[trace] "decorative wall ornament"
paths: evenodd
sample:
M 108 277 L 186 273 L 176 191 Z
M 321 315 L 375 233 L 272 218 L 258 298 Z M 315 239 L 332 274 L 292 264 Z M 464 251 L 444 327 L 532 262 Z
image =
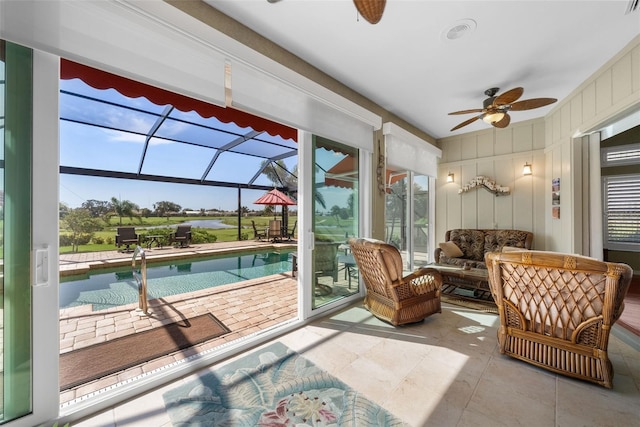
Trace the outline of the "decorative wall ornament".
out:
M 378 140 L 378 158 L 377 167 L 376 171 L 377 179 L 378 190 L 381 195 L 386 194 L 386 184 L 385 180 L 386 170 L 386 158 L 385 154 L 382 150 L 380 140 Z
M 477 176 L 468 183 L 468 184 L 461 187 L 458 192 L 460 194 L 479 188 L 483 188 L 497 196 L 510 195 L 510 188 L 505 186 L 498 185 L 493 180 L 488 177 L 482 176 Z

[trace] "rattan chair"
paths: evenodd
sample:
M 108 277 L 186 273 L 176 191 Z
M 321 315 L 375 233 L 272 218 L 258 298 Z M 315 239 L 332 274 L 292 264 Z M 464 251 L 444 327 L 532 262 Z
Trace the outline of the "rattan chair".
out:
M 603 262 L 582 256 L 539 251 L 491 252 L 486 254 L 490 288 L 499 311 L 500 325 L 498 332 L 499 352 L 560 374 L 597 383 L 607 388 L 612 388 L 613 369 L 607 353 L 609 335 L 612 325 L 620 316 L 624 307 L 623 301 L 629 287 L 633 272 L 627 264 Z
M 424 268 L 403 276 L 401 255 L 397 248 L 382 241 L 369 239 L 361 239 L 350 238 L 348 242 L 367 291 L 364 301 L 364 306 L 375 316 L 394 325 L 400 325 L 422 321 L 431 314 L 441 312 L 441 293 L 442 279 L 440 274 L 436 269 Z

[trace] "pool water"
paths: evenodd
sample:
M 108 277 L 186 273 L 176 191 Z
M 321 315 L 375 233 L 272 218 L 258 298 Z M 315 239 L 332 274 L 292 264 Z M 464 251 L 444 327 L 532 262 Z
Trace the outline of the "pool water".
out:
M 178 294 L 186 293 L 218 286 L 290 271 L 292 267 L 291 257 L 292 249 L 274 252 L 256 252 L 204 258 L 194 258 L 174 261 L 159 264 L 147 263 L 147 293 L 148 299 L 160 298 Z M 138 287 L 131 266 L 115 269 L 103 270 L 87 275 L 62 277 L 60 287 L 60 309 L 92 304 L 95 311 L 138 302 Z

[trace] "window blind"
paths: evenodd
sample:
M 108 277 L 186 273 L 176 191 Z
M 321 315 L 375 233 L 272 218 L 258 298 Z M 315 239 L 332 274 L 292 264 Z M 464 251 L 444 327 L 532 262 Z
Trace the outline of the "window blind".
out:
M 640 173 L 631 175 L 603 176 L 603 190 L 604 214 L 605 248 L 615 250 L 640 251 Z

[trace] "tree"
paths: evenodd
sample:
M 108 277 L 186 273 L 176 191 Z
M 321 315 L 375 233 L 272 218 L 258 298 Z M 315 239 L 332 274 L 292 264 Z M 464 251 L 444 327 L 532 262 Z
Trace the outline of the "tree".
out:
M 96 218 L 103 217 L 110 212 L 112 208 L 110 202 L 92 199 L 86 201 L 82 203 L 81 207 L 87 210 L 92 217 Z
M 82 242 L 88 242 L 93 236 L 94 232 L 100 230 L 102 227 L 95 218 L 93 218 L 88 210 L 81 208 L 71 209 L 62 221 L 71 232 L 72 251 L 77 253 L 79 244 Z
M 59 205 L 59 219 L 63 219 L 70 211 L 70 210 L 69 206 L 62 202 L 60 202 Z
M 260 164 L 264 168 L 262 173 L 276 186 L 281 186 L 287 189 L 297 189 L 298 184 L 297 180 L 298 172 L 298 165 L 294 166 L 292 171 L 288 171 L 286 165 L 282 159 L 274 162 L 269 160 L 265 160 Z M 320 205 L 324 209 L 326 209 L 326 203 L 324 197 L 321 192 L 315 190 L 314 195 L 316 203 Z
M 172 212 L 176 212 L 176 213 L 181 211 L 181 206 L 175 203 L 167 201 L 161 201 L 153 204 L 154 209 L 157 216 L 160 217 L 166 216 L 167 220 Z
M 129 217 L 132 221 L 133 217 L 137 217 L 141 222 L 141 218 L 139 214 L 137 214 L 137 210 L 139 210 L 139 206 L 132 202 L 128 200 L 119 200 L 113 196 L 111 199 L 111 209 L 119 218 L 119 224 L 122 225 L 122 219 L 124 216 Z

